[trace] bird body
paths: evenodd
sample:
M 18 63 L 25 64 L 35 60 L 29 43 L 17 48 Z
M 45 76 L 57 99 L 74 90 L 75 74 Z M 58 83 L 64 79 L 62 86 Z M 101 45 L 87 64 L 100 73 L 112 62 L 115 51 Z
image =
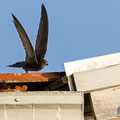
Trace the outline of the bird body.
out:
M 42 69 L 48 65 L 48 63 L 45 59 L 44 61 L 41 61 L 41 63 L 36 63 L 38 64 L 33 63 L 29 64 L 30 63 L 24 62 L 25 61 L 14 63 L 16 64 L 9 65 L 9 67 L 18 67 L 16 68 L 22 67 L 26 72 L 27 74 L 29 70 L 30 71 L 38 71 Z
M 9 67 L 18 67 L 16 68 L 22 67 L 26 72 L 27 73 L 29 71 L 38 71 L 42 69 L 49 64 L 48 63 L 45 59 L 44 59 L 46 51 L 47 51 L 47 47 L 48 35 L 48 18 L 46 9 L 44 5 L 42 3 L 41 12 L 41 17 L 38 31 L 36 43 L 35 48 L 35 52 L 30 41 L 24 29 L 16 17 L 12 14 L 14 24 L 18 32 L 20 37 L 26 53 L 26 56 L 25 61 L 19 62 L 16 63 L 8 66 Z

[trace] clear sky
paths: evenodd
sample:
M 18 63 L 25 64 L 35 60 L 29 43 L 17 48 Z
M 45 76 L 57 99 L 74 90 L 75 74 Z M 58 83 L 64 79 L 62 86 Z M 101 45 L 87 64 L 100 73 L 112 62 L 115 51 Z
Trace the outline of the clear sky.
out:
M 45 59 L 49 62 L 49 66 L 38 72 L 55 72 L 64 71 L 63 63 L 65 62 L 99 56 L 113 53 L 120 52 L 120 0 L 18 0 L 1 0 L 0 3 L 0 73 L 22 73 L 26 72 L 22 69 L 5 67 L 8 65 L 21 61 L 25 60 L 25 52 L 18 34 L 12 20 L 11 12 L 15 15 L 21 23 L 26 31 L 34 48 L 35 45 L 38 29 L 38 26 L 40 21 L 41 11 L 41 6 L 43 2 L 47 10 L 49 19 L 49 28 L 48 47 Z

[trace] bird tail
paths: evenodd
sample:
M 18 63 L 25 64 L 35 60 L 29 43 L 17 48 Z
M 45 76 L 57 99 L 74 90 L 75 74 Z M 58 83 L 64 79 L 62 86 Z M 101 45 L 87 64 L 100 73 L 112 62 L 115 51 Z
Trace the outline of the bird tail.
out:
M 18 62 L 14 64 L 6 66 L 9 67 L 23 67 L 25 64 L 24 60 L 23 62 Z

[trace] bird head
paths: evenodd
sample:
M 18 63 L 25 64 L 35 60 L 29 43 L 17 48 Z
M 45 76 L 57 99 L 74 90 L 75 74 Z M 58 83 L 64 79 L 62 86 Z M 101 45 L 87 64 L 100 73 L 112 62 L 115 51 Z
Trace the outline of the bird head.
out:
M 45 66 L 48 66 L 48 62 L 45 60 L 44 59 L 42 64 Z

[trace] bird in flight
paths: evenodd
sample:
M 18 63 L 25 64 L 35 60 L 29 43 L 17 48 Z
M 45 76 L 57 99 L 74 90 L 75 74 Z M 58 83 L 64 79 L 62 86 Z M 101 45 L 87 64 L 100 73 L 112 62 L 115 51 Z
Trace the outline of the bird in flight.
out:
M 32 45 L 24 29 L 16 17 L 12 14 L 14 24 L 18 32 L 20 37 L 26 53 L 26 56 L 25 61 L 19 62 L 16 63 L 8 66 L 9 67 L 18 67 L 18 68 L 22 67 L 26 72 L 27 74 L 29 70 L 30 71 L 38 71 L 42 69 L 49 64 L 48 63 L 45 59 L 44 59 L 46 51 L 47 51 L 47 47 L 48 35 L 48 17 L 46 9 L 44 5 L 42 3 L 41 10 L 41 15 L 39 27 L 36 41 L 35 50 L 35 52 Z

